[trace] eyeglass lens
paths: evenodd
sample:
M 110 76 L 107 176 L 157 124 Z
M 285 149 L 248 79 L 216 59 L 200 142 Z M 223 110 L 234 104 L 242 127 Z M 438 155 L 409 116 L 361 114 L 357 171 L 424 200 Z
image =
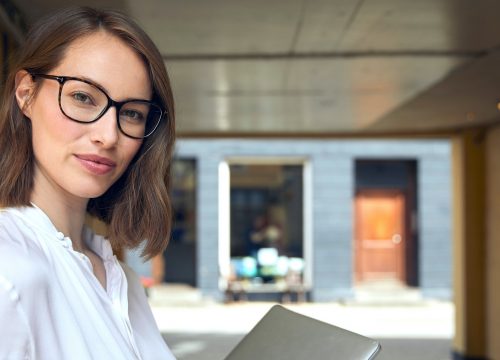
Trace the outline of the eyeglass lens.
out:
M 77 80 L 67 80 L 62 87 L 60 100 L 61 108 L 66 115 L 74 120 L 82 122 L 92 122 L 102 115 L 108 104 L 108 98 L 106 94 L 98 88 L 90 84 Z M 162 112 L 158 106 L 144 101 L 130 101 L 123 104 L 119 110 L 118 119 L 120 129 L 127 135 L 137 138 L 142 138 L 149 135 L 154 131 L 160 120 Z

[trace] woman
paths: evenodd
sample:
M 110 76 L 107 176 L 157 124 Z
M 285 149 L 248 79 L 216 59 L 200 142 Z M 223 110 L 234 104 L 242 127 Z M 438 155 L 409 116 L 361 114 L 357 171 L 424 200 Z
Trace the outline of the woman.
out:
M 169 172 L 174 136 L 173 100 L 168 77 L 160 54 L 148 36 L 132 21 L 119 13 L 85 8 L 77 8 L 60 12 L 38 23 L 28 35 L 4 89 L 4 99 L 0 119 L 0 359 L 174 359 L 157 328 L 142 287 L 134 273 L 113 255 L 111 244 L 120 247 L 137 247 L 146 238 L 143 255 L 148 258 L 165 250 L 170 230 Z M 108 224 L 108 240 L 94 234 L 84 223 L 87 213 Z

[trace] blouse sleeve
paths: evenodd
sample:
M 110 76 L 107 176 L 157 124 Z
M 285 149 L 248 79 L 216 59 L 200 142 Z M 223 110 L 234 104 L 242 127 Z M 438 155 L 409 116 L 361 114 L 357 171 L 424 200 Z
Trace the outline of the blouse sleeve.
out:
M 26 316 L 19 302 L 19 294 L 13 284 L 6 279 L 0 273 L 0 359 L 18 360 L 19 359 L 34 359 L 34 354 L 33 343 L 31 334 Z

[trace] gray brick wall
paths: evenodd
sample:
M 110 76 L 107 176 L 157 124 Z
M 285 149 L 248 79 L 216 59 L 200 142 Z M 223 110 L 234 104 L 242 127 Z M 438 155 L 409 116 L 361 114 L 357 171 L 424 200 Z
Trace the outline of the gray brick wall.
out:
M 451 298 L 452 279 L 451 272 L 452 261 L 451 253 L 451 168 L 449 154 L 442 153 L 436 149 L 435 153 L 420 158 L 418 163 L 419 205 L 420 251 L 420 285 L 424 295 L 429 297 L 444 298 Z
M 385 140 L 337 140 L 207 139 L 180 139 L 177 144 L 177 157 L 193 157 L 197 159 L 198 189 L 197 203 L 198 213 L 197 226 L 198 286 L 205 294 L 220 297 L 218 259 L 218 164 L 228 157 L 301 157 L 310 161 L 312 168 L 312 255 L 306 261 L 311 261 L 312 297 L 314 301 L 328 301 L 352 297 L 353 273 L 352 255 L 353 229 L 354 163 L 356 159 L 412 159 L 418 161 L 418 190 L 419 212 L 420 254 L 419 276 L 423 295 L 446 298 L 451 297 L 451 252 L 450 173 L 450 143 L 444 140 Z

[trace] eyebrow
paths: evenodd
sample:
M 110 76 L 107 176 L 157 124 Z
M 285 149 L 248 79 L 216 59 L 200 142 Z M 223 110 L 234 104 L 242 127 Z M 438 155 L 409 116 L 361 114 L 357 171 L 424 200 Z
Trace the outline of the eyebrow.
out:
M 104 86 L 96 81 L 95 80 L 83 75 L 76 75 L 78 76 L 73 76 L 73 77 L 81 79 L 87 81 L 98 88 L 103 91 L 110 97 L 109 90 Z M 151 91 L 151 99 L 136 97 L 129 97 L 122 100 L 121 101 L 137 100 L 141 100 L 152 101 L 153 99 L 153 91 Z
M 83 75 L 79 75 L 73 76 L 72 74 L 71 78 L 72 77 L 86 81 L 95 86 L 106 93 L 109 97 L 109 90 L 104 86 L 96 81 L 95 80 Z

